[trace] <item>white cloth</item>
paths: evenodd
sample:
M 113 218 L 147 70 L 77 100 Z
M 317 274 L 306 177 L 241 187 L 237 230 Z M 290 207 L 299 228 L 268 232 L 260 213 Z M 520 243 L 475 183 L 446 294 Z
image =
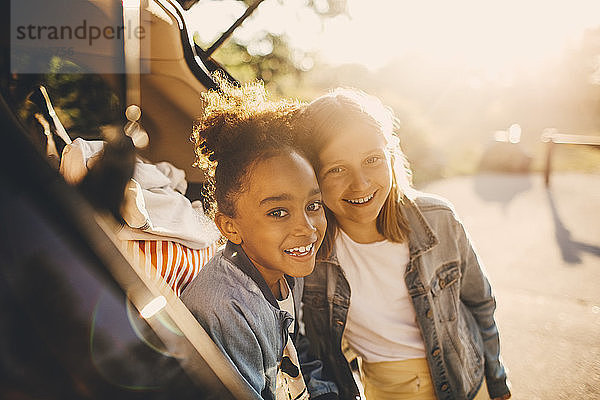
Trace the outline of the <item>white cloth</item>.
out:
M 124 200 L 121 210 L 122 215 L 126 223 L 117 233 L 117 238 L 121 240 L 158 240 L 173 241 L 193 249 L 202 249 L 211 245 L 219 239 L 220 234 L 213 221 L 205 215 L 200 201 L 190 202 L 183 194 L 187 188 L 185 172 L 166 162 L 152 164 L 137 158 L 133 177 L 126 187 Z M 86 141 L 79 138 L 66 146 L 62 156 L 60 170 L 66 180 L 78 183 L 90 167 L 90 161 L 97 158 L 101 153 L 105 142 L 99 141 Z
M 415 312 L 404 281 L 404 274 L 409 258 L 408 243 L 394 243 L 387 240 L 366 244 L 357 243 L 340 229 L 335 244 L 338 259 L 351 289 L 351 299 L 344 336 L 350 346 L 367 362 L 395 361 L 425 357 L 425 347 L 416 320 Z
M 137 158 L 132 181 L 127 187 L 122 214 L 127 224 L 117 233 L 117 237 L 122 240 L 171 240 L 182 244 L 193 249 L 205 248 L 217 241 L 219 237 L 219 232 L 213 221 L 205 215 L 200 201 L 191 202 L 182 194 L 186 189 L 185 172 L 166 162 L 151 164 Z
M 294 322 L 296 320 L 295 312 L 294 301 L 291 290 L 285 278 L 281 278 L 279 282 L 280 286 L 280 290 L 282 298 L 281 300 L 277 299 L 278 304 L 280 309 L 287 312 L 291 314 Z M 293 321 L 288 328 L 289 333 L 291 336 L 294 332 L 294 323 Z

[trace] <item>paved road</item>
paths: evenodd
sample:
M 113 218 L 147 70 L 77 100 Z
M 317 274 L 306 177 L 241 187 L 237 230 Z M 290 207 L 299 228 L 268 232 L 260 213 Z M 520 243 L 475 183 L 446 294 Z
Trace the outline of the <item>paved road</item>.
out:
M 428 184 L 423 190 L 441 195 L 452 201 L 470 233 L 490 277 L 498 301 L 497 318 L 501 334 L 502 353 L 513 387 L 514 399 L 600 399 L 600 175 L 566 174 L 553 174 L 550 191 L 545 189 L 540 175 L 489 175 L 459 177 Z

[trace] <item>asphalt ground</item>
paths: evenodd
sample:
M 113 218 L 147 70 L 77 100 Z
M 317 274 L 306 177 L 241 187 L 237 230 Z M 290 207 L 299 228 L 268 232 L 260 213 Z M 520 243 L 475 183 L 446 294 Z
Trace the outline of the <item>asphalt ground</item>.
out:
M 490 279 L 497 301 L 496 317 L 501 337 L 501 354 L 508 369 L 514 399 L 600 399 L 600 175 L 570 174 L 553 174 L 549 190 L 544 187 L 542 175 L 489 174 L 455 178 L 433 182 L 420 189 L 441 195 L 452 202 L 470 234 Z

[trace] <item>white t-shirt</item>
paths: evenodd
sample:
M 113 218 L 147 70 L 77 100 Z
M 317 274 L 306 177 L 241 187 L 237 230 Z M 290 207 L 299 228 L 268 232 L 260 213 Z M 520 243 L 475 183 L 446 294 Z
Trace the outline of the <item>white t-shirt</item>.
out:
M 291 289 L 290 289 L 286 279 L 284 278 L 279 280 L 280 292 L 283 299 L 277 299 L 278 304 L 280 309 L 287 312 L 291 314 L 293 320 L 288 329 L 289 334 L 292 335 L 294 332 L 294 322 L 296 318 L 295 313 L 294 301 Z
M 404 274 L 409 258 L 408 243 L 396 243 L 386 240 L 365 244 L 355 242 L 344 232 L 340 229 L 335 242 L 337 256 L 351 289 L 351 298 L 344 335 L 350 346 L 367 362 L 395 361 L 425 357 L 425 349 L 421 334 L 416 322 L 416 315 L 404 281 Z

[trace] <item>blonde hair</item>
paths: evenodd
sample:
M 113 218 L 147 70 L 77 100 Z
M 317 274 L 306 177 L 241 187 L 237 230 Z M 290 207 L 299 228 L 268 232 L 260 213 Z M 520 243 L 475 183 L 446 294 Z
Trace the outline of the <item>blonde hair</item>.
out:
M 386 149 L 391 156 L 392 186 L 389 194 L 377 217 L 376 224 L 378 232 L 390 241 L 401 243 L 407 241 L 410 228 L 401 208 L 405 191 L 410 188 L 412 173 L 406 158 L 399 145 L 399 140 L 394 131 L 397 120 L 390 109 L 384 106 L 380 100 L 357 89 L 337 88 L 309 103 L 303 112 L 301 122 L 304 126 L 300 140 L 316 171 L 320 171 L 319 153 L 330 141 L 335 136 L 341 134 L 349 125 L 362 124 L 370 129 L 365 129 L 366 134 L 376 132 L 384 136 L 387 145 Z M 338 224 L 334 214 L 325 207 L 328 226 L 320 252 L 327 256 L 331 254 L 338 228 Z

